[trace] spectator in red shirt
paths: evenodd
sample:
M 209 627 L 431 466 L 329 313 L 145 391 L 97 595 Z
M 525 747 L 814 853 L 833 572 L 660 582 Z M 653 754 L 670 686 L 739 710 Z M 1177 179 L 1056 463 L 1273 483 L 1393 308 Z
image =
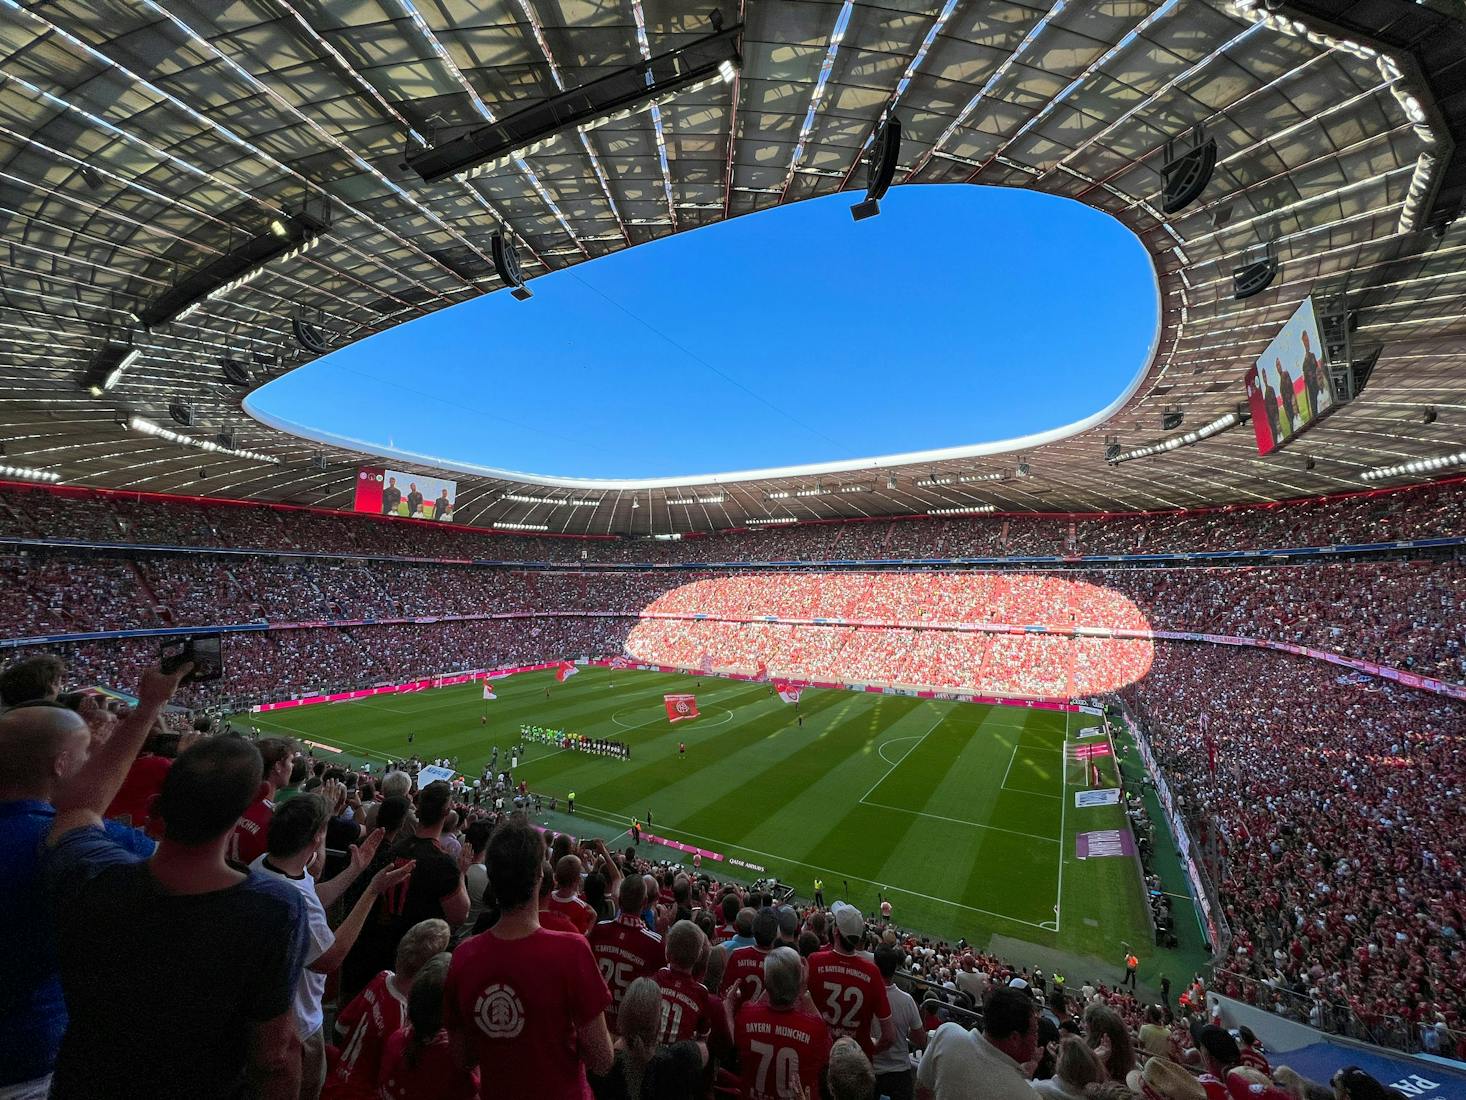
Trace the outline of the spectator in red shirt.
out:
M 386 1040 L 407 1022 L 408 998 L 417 976 L 430 959 L 446 950 L 450 940 L 450 929 L 442 919 L 428 919 L 412 927 L 399 943 L 394 970 L 383 970 L 369 983 L 366 989 L 342 1009 L 335 1023 L 335 1033 L 340 1041 L 340 1048 L 322 1094 L 322 1100 L 374 1100 L 382 1053 Z
M 242 866 L 247 866 L 266 852 L 268 826 L 274 811 L 274 795 L 289 781 L 297 746 L 292 738 L 261 738 L 256 744 L 264 763 L 265 770 L 258 797 L 241 817 L 229 842 L 228 859 Z
M 753 918 L 753 946 L 739 947 L 730 954 L 723 975 L 719 992 L 725 998 L 729 996 L 729 992 L 735 985 L 744 987 L 745 1000 L 756 1000 L 763 992 L 763 965 L 778 936 L 778 921 L 772 910 L 760 909 Z
M 494 830 L 487 848 L 488 881 L 500 908 L 500 920 L 487 931 L 463 942 L 454 953 L 445 991 L 445 1022 L 462 1066 L 479 1065 L 483 1078 L 494 1083 L 495 1095 L 553 1100 L 590 1100 L 586 1071 L 605 1075 L 614 1060 L 610 1036 L 603 1013 L 612 998 L 584 937 L 544 930 L 540 925 L 537 898 L 544 860 L 544 838 L 519 814 Z
M 595 911 L 579 894 L 583 868 L 580 859 L 573 854 L 562 856 L 554 866 L 555 889 L 548 900 L 546 908 L 564 915 L 582 935 L 587 934 L 598 918 Z
M 832 908 L 835 926 L 832 948 L 816 953 L 809 958 L 808 985 L 811 996 L 834 1038 L 849 1036 L 858 1042 L 868 1059 L 874 1056 L 877 1046 L 872 1037 L 872 1022 L 876 1024 L 881 1035 L 880 1048 L 888 1047 L 897 1039 L 884 979 L 873 960 L 857 953 L 864 942 L 866 930 L 863 917 L 858 908 L 838 900 Z
M 694 976 L 698 963 L 708 947 L 704 933 L 692 921 L 679 921 L 669 931 L 666 942 L 667 965 L 656 973 L 655 980 L 661 992 L 662 1008 L 659 1041 L 668 1044 L 700 1037 L 706 1038 L 713 1024 L 713 994 Z
M 382 1100 L 478 1100 L 479 1072 L 462 1065 L 454 1055 L 448 1033 L 443 1027 L 445 978 L 451 964 L 451 956 L 445 952 L 432 958 L 419 974 L 408 997 L 408 1024 L 389 1037 L 383 1051 L 378 1078 L 378 1093 Z
M 647 928 L 640 915 L 645 901 L 645 883 L 641 876 L 633 874 L 622 879 L 618 899 L 619 911 L 616 918 L 598 923 L 591 928 L 588 938 L 599 969 L 612 994 L 612 1003 L 607 1010 L 607 1022 L 613 1033 L 617 1030 L 616 1015 L 627 990 L 635 980 L 654 974 L 666 956 L 662 937 Z
M 725 1004 L 739 1060 L 740 1071 L 738 1097 L 742 1100 L 802 1100 L 807 1096 L 819 1095 L 820 1079 L 829 1059 L 831 1044 L 828 1030 L 804 991 L 804 966 L 794 949 L 780 947 L 768 953 L 764 960 L 762 981 L 767 997 L 749 1002 L 743 995 L 748 986 L 740 984 Z

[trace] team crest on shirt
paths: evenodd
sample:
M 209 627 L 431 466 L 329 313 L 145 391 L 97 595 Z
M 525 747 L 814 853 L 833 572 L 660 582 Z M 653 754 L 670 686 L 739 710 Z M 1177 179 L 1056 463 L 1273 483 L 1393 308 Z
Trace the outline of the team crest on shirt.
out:
M 511 1039 L 517 1037 L 523 1029 L 525 1013 L 522 1003 L 515 990 L 510 986 L 503 984 L 495 984 L 487 987 L 480 995 L 475 1005 L 475 1015 L 479 1027 L 489 1037 L 495 1039 Z

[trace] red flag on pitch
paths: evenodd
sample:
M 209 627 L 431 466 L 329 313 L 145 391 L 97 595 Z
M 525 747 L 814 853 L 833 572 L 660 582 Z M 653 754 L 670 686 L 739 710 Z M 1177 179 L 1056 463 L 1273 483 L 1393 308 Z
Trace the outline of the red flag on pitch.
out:
M 773 685 L 778 696 L 786 703 L 797 704 L 802 694 L 803 687 L 782 679 L 774 679 Z
M 665 694 L 664 703 L 668 720 L 673 723 L 699 717 L 695 694 Z
M 577 674 L 579 670 L 574 664 L 568 661 L 564 661 L 559 664 L 556 671 L 556 678 L 557 682 L 563 683 L 569 678 Z

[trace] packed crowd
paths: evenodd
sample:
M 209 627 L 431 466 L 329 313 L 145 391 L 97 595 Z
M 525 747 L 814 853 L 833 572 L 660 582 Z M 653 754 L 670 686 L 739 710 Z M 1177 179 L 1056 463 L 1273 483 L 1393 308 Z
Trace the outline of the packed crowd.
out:
M 1369 562 L 1260 567 L 1133 569 L 1032 572 L 551 573 L 459 566 L 370 562 L 324 557 L 294 561 L 242 556 L 215 557 L 155 556 L 128 560 L 33 553 L 0 557 L 0 632 L 11 638 L 130 628 L 503 615 L 656 614 L 856 620 L 879 624 L 994 623 L 1070 631 L 1077 628 L 1150 629 L 1234 635 L 1309 646 L 1457 681 L 1466 680 L 1466 569 L 1458 562 Z M 923 638 L 911 663 L 915 670 L 957 663 L 940 682 L 969 684 L 987 649 L 1004 659 L 1007 650 L 1063 649 L 1066 668 L 1083 648 Z M 909 631 L 883 641 L 845 631 L 841 643 L 866 670 L 859 678 L 908 681 L 910 670 L 880 669 L 875 649 L 908 650 Z M 829 655 L 830 641 L 800 627 L 791 635 L 796 645 Z M 726 630 L 729 663 L 738 664 L 739 637 L 762 638 L 759 631 Z M 798 661 L 776 671 L 793 676 L 814 674 Z M 1063 677 L 1039 676 L 1063 689 Z
M 1276 1011 L 1341 1028 L 1362 1026 L 1370 1036 L 1413 1048 L 1438 1028 L 1466 1035 L 1466 884 L 1462 862 L 1466 849 L 1466 777 L 1461 766 L 1466 704 L 1352 675 L 1296 657 L 1220 647 L 1162 646 L 1146 678 L 1121 693 L 1145 728 L 1183 814 L 1203 847 L 1221 851 L 1220 899 L 1233 935 L 1229 989 Z
M 347 554 L 568 563 L 689 563 L 743 561 L 816 561 L 909 558 L 1148 553 L 1359 544 L 1460 535 L 1466 531 L 1466 493 L 1454 482 L 1399 492 L 1384 491 L 1319 501 L 1142 515 L 911 517 L 890 521 L 835 522 L 693 535 L 672 541 L 612 537 L 574 538 L 486 533 L 478 529 L 303 509 L 97 493 L 86 489 L 7 486 L 0 493 L 0 529 L 20 537 L 211 548 L 243 548 Z
M 882 904 L 869 914 L 843 900 L 792 906 L 780 895 L 648 860 L 635 843 L 621 851 L 544 830 L 497 799 L 492 809 L 441 780 L 419 786 L 411 769 L 371 777 L 309 758 L 288 738 L 253 740 L 212 729 L 170 735 L 157 721 L 186 672 L 144 672 L 132 711 L 95 698 L 67 703 L 65 666 L 44 659 L 7 667 L 0 688 L 14 705 L 0 717 L 0 952 L 8 978 L 0 999 L 0 1088 L 12 1099 L 231 1096 L 461 1100 L 498 1096 L 552 1100 L 867 1099 L 1114 1100 L 1307 1100 L 1319 1088 L 1271 1065 L 1249 1031 L 1237 1038 L 1199 1016 L 1200 986 L 1149 1005 L 1133 991 L 1018 966 L 981 951 L 903 933 Z M 1340 1071 L 1338 1100 L 1389 1100 L 1389 1092 L 1357 1070 Z M 516 791 L 510 771 L 492 778 L 497 794 Z

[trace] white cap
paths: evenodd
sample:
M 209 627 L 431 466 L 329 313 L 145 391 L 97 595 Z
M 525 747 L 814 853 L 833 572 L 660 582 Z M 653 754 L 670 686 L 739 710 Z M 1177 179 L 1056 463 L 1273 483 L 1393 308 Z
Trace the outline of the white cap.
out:
M 1021 977 L 1015 977 L 1008 983 L 1010 988 L 1022 990 L 1029 988 L 1029 983 Z
M 836 901 L 831 910 L 837 929 L 847 940 L 858 940 L 863 936 L 865 929 L 865 922 L 862 914 L 855 906 L 843 901 Z

